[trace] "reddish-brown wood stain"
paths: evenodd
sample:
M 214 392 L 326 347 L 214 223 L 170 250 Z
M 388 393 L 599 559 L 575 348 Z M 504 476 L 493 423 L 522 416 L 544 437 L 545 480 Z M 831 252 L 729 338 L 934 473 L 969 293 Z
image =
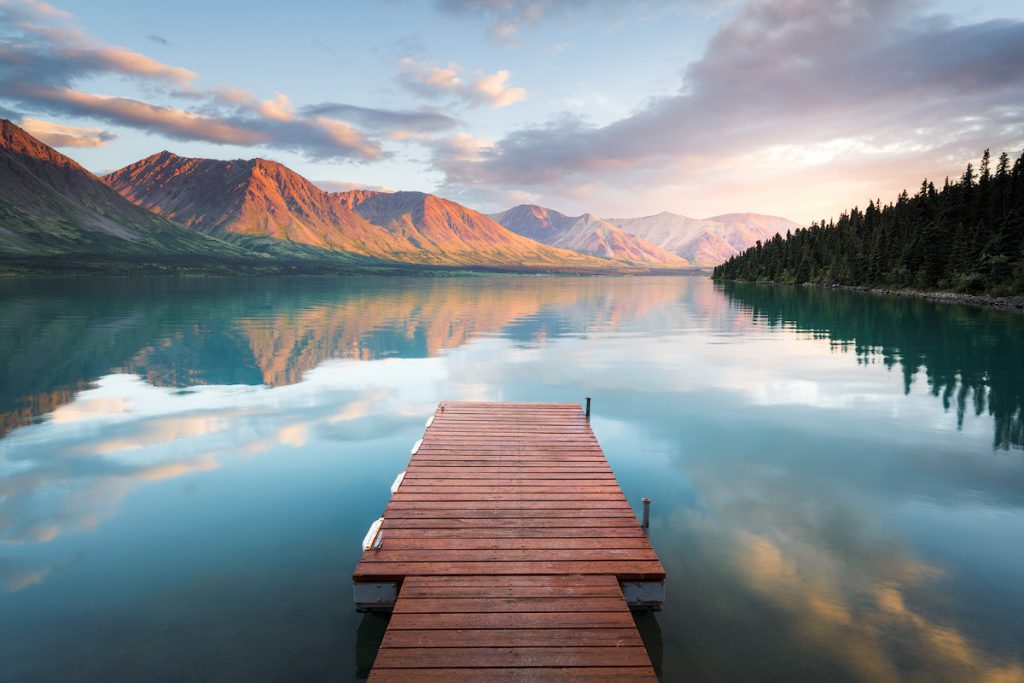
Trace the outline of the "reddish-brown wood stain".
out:
M 401 582 L 398 599 L 369 680 L 373 681 L 654 681 L 655 674 L 620 589 L 619 581 L 662 581 L 666 573 L 626 500 L 579 405 L 446 402 L 440 405 L 384 514 L 381 548 L 365 551 L 352 577 L 358 582 Z

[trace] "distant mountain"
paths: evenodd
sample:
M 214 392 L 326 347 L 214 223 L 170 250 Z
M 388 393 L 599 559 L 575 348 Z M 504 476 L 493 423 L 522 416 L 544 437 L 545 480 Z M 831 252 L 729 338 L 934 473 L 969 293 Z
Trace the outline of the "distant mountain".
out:
M 496 221 L 512 231 L 529 238 L 547 244 L 609 259 L 617 259 L 636 263 L 661 267 L 685 267 L 689 264 L 682 258 L 642 238 L 627 232 L 609 222 L 591 214 L 571 217 L 550 209 L 535 205 L 520 205 L 503 212 L 489 215 Z
M 799 225 L 784 218 L 750 213 L 733 213 L 702 219 L 695 219 L 669 212 L 638 218 L 601 218 L 589 213 L 573 217 L 548 208 L 534 205 L 520 205 L 490 216 L 498 222 L 521 235 L 555 246 L 609 258 L 662 267 L 679 267 L 687 265 L 712 266 L 723 262 L 754 245 L 757 240 L 766 241 L 779 232 L 796 229 Z
M 142 255 L 194 254 L 235 257 L 243 253 L 236 247 L 187 230 L 129 202 L 80 165 L 41 142 L 10 121 L 0 119 L 0 253 L 7 255 L 31 255 L 73 253 Z
M 637 218 L 608 218 L 609 222 L 632 234 L 639 236 L 698 265 L 717 265 L 742 252 L 760 240 L 764 242 L 772 238 L 775 234 L 797 229 L 799 225 L 785 218 L 749 213 L 733 213 L 702 219 L 695 219 L 669 212 L 663 212 L 655 215 Z
M 243 244 L 252 238 L 270 238 L 288 243 L 390 261 L 434 265 L 596 269 L 609 264 L 571 251 L 551 248 L 511 232 L 486 216 L 448 200 L 418 192 L 389 193 L 366 191 L 328 193 L 280 163 L 260 159 L 228 161 L 180 157 L 163 151 L 104 177 L 111 187 L 140 206 L 199 231 Z

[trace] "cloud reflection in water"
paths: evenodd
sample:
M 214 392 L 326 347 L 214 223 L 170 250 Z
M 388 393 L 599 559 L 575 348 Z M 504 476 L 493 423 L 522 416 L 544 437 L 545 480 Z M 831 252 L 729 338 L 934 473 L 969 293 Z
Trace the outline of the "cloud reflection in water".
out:
M 699 279 L 498 278 L 440 281 L 179 284 L 170 292 L 18 294 L 12 324 L 54 340 L 63 363 L 44 364 L 35 349 L 7 338 L 3 407 L 45 406 L 44 413 L 0 439 L 0 570 L 4 588 L 28 605 L 67 585 L 89 585 L 89 566 L 126 582 L 133 570 L 169 584 L 131 613 L 142 619 L 154 601 L 172 611 L 178 625 L 205 617 L 226 629 L 251 607 L 217 616 L 206 603 L 229 599 L 234 586 L 249 586 L 282 604 L 307 570 L 336 578 L 349 570 L 344 538 L 360 536 L 436 401 L 443 399 L 571 401 L 595 396 L 595 429 L 629 498 L 655 497 L 654 540 L 672 576 L 671 608 L 659 615 L 665 680 L 774 678 L 877 680 L 1021 680 L 1020 657 L 1011 644 L 1024 630 L 1015 619 L 1024 556 L 1004 539 L 1024 530 L 1024 462 L 1016 458 L 1012 390 L 1024 384 L 1016 365 L 969 342 L 971 330 L 986 330 L 988 348 L 1012 348 L 1021 326 L 990 312 L 967 316 L 931 304 L 878 302 L 859 295 L 722 291 Z M 137 517 L 138 532 L 169 535 L 145 547 L 172 570 L 113 564 L 93 551 L 101 535 L 109 544 L 130 537 L 128 517 Z M 953 367 L 987 398 L 981 412 L 943 406 Z M 269 567 L 307 551 L 307 565 L 243 580 L 220 549 L 250 566 Z M 324 605 L 321 624 L 348 614 L 336 595 L 308 595 L 302 605 Z M 271 620 L 266 627 L 294 635 L 293 649 L 312 635 Z M 218 525 L 215 552 L 190 537 Z M 111 639 L 131 645 L 134 635 L 119 631 Z M 194 663 L 173 641 L 163 647 Z

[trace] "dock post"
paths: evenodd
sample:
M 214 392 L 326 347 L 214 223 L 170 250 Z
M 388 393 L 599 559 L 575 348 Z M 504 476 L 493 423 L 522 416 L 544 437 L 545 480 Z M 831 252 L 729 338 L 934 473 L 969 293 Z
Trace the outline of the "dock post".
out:
M 645 532 L 649 529 L 650 515 L 650 509 L 651 499 L 646 497 L 642 498 L 643 507 L 643 511 L 642 526 Z
M 586 397 L 585 400 L 586 404 L 585 409 L 585 416 L 588 421 L 590 420 L 591 410 L 591 397 Z

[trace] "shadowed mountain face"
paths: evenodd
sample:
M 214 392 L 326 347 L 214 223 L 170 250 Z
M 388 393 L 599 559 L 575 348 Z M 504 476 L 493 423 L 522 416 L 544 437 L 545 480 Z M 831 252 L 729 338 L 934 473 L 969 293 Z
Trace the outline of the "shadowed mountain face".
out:
M 570 217 L 553 210 L 534 205 L 520 205 L 501 213 L 490 215 L 494 220 L 520 235 L 551 245 L 611 259 L 617 259 L 662 267 L 685 267 L 690 264 L 684 259 L 638 236 L 629 233 L 591 214 L 574 217 Z
M 37 254 L 71 252 L 85 253 L 162 254 L 196 254 L 237 256 L 241 252 L 235 247 L 182 228 L 129 202 L 80 165 L 36 139 L 10 121 L 0 120 L 0 250 L 9 254 Z
M 608 263 L 567 250 L 555 249 L 514 234 L 482 214 L 436 196 L 415 192 L 364 192 L 328 193 L 281 164 L 261 159 L 226 161 L 184 158 L 163 151 L 104 177 L 107 183 L 130 200 L 151 211 L 200 231 L 234 241 L 245 242 L 247 238 L 264 238 L 389 261 L 446 266 L 489 266 L 586 269 L 607 268 Z

